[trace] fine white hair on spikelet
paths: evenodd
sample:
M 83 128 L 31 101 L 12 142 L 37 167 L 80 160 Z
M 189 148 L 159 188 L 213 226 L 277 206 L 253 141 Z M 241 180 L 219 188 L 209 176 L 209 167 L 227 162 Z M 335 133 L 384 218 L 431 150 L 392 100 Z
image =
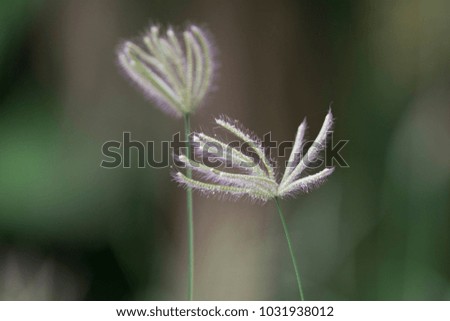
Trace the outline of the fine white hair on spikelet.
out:
M 269 199 L 266 195 L 254 190 L 253 191 L 248 188 L 232 186 L 209 183 L 205 183 L 194 179 L 189 178 L 180 172 L 177 172 L 174 177 L 176 181 L 180 183 L 181 185 L 190 187 L 203 193 L 207 195 L 214 195 L 217 193 L 220 197 L 220 195 L 231 196 L 235 198 L 238 198 L 247 196 L 254 200 L 266 201 Z
M 250 163 L 256 165 L 255 160 L 250 157 L 244 154 L 237 149 L 232 147 L 228 144 L 224 143 L 219 140 L 209 136 L 202 133 L 198 133 L 193 136 L 193 141 L 199 143 L 199 149 L 203 149 L 205 146 L 209 146 L 213 147 L 216 146 L 219 150 L 224 151 L 234 160 L 238 160 L 238 161 L 246 163 Z
M 279 193 L 285 196 L 289 196 L 294 195 L 299 192 L 303 192 L 306 193 L 313 189 L 317 187 L 322 183 L 323 183 L 326 178 L 334 172 L 334 168 L 326 168 L 321 171 L 315 174 L 309 175 L 299 179 L 292 183 L 286 187 L 280 188 Z
M 185 155 L 180 155 L 177 159 L 181 162 L 188 168 L 192 169 L 193 173 L 199 173 L 205 179 L 221 185 L 232 186 L 239 186 L 239 187 L 256 189 L 262 194 L 266 195 L 270 198 L 273 193 L 276 193 L 277 183 L 263 176 L 251 175 L 227 172 L 216 168 L 210 167 L 192 160 L 188 160 Z
M 246 143 L 256 154 L 262 163 L 263 167 L 267 172 L 270 179 L 275 180 L 275 172 L 274 168 L 271 163 L 270 159 L 267 158 L 265 151 L 259 139 L 253 137 L 254 135 L 249 134 L 250 130 L 244 130 L 240 129 L 237 122 L 232 123 L 232 122 L 225 119 L 218 118 L 214 120 L 218 125 L 225 129 Z
M 294 169 L 295 165 L 296 158 L 300 155 L 303 143 L 305 131 L 306 131 L 306 117 L 302 122 L 298 128 L 296 136 L 292 150 L 288 160 L 288 162 L 283 176 L 285 177 L 290 175 Z
M 300 125 L 297 132 L 295 142 L 289 160 L 290 166 L 286 170 L 280 183 L 275 179 L 275 167 L 267 157 L 259 139 L 243 128 L 236 122 L 225 119 L 215 119 L 218 125 L 240 139 L 252 149 L 260 159 L 259 165 L 250 157 L 233 147 L 220 140 L 201 133 L 196 133 L 193 137 L 193 141 L 197 143 L 195 147 L 197 155 L 201 155 L 205 144 L 216 144 L 222 152 L 231 158 L 232 163 L 247 162 L 253 162 L 254 167 L 249 171 L 247 167 L 232 167 L 240 172 L 230 172 L 225 169 L 212 167 L 189 158 L 182 154 L 175 157 L 201 179 L 189 178 L 180 172 L 174 174 L 174 179 L 180 184 L 202 192 L 207 195 L 214 195 L 225 196 L 234 198 L 247 197 L 254 201 L 265 202 L 271 199 L 293 196 L 301 192 L 306 193 L 322 184 L 327 177 L 333 173 L 334 168 L 326 168 L 316 173 L 300 177 L 309 164 L 318 159 L 320 151 L 325 147 L 328 134 L 333 124 L 331 109 L 325 118 L 321 129 L 313 144 L 302 158 L 297 159 L 301 149 L 307 124 L 305 119 Z M 226 157 L 217 153 L 217 158 L 225 161 Z
M 311 146 L 302 158 L 301 158 L 292 171 L 285 171 L 285 173 L 280 184 L 282 190 L 283 189 L 288 186 L 295 181 L 308 166 L 310 164 L 317 160 L 320 152 L 322 150 L 325 148 L 328 134 L 331 130 L 333 123 L 333 117 L 330 109 L 328 113 L 325 118 L 324 122 L 319 133 Z
M 168 28 L 165 34 L 160 34 L 160 27 L 152 25 L 142 38 L 142 47 L 130 41 L 125 42 L 117 49 L 118 61 L 126 76 L 151 100 L 164 111 L 172 115 L 180 117 L 184 114 L 191 114 L 201 105 L 212 86 L 213 74 L 215 70 L 212 51 L 213 47 L 205 32 L 200 28 L 194 25 L 189 26 L 186 30 L 178 34 L 174 32 L 172 28 Z

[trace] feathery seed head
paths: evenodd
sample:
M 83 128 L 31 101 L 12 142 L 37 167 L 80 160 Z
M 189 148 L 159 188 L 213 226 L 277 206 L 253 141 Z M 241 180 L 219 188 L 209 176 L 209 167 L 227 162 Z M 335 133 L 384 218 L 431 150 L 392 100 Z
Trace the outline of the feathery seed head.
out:
M 149 98 L 165 111 L 176 116 L 192 113 L 201 105 L 211 88 L 214 70 L 214 63 L 212 55 L 212 46 L 204 31 L 193 25 L 183 32 L 177 35 L 170 27 L 165 34 L 160 34 L 160 28 L 153 25 L 142 39 L 142 46 L 129 41 L 124 42 L 120 47 L 117 54 L 119 63 L 122 67 L 125 73 L 144 93 Z
M 313 144 L 303 156 L 299 157 L 303 145 L 306 126 L 306 119 L 302 122 L 298 129 L 294 144 L 287 167 L 280 181 L 276 180 L 276 170 L 267 156 L 259 139 L 250 134 L 248 130 L 241 129 L 238 123 L 223 119 L 215 119 L 218 125 L 244 142 L 258 158 L 258 162 L 246 155 L 236 148 L 232 147 L 221 141 L 201 133 L 194 136 L 201 143 L 194 148 L 199 149 L 203 143 L 214 143 L 219 144 L 230 158 L 233 164 L 243 164 L 242 162 L 253 165 L 249 167 L 239 166 L 233 168 L 240 170 L 238 173 L 215 168 L 191 160 L 187 166 L 191 168 L 193 173 L 198 175 L 206 181 L 186 177 L 181 171 L 176 173 L 175 180 L 184 186 L 198 190 L 207 195 L 213 195 L 217 194 L 236 198 L 247 197 L 251 199 L 264 202 L 276 197 L 283 198 L 302 192 L 307 192 L 323 183 L 327 177 L 333 173 L 334 168 L 326 168 L 314 174 L 308 175 L 302 175 L 309 164 L 317 160 L 320 152 L 325 147 L 328 134 L 333 124 L 331 109 L 325 118 L 321 129 Z M 215 155 L 219 158 L 225 159 L 225 156 Z

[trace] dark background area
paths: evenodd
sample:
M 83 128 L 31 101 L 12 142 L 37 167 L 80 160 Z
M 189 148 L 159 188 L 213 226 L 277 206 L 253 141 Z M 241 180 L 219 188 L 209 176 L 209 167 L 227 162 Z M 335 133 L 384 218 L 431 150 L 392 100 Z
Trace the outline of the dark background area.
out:
M 336 122 L 334 139 L 350 140 L 342 153 L 350 168 L 338 168 L 323 187 L 307 195 L 283 202 L 304 282 L 305 297 L 310 300 L 450 300 L 449 174 L 450 66 L 449 20 L 450 2 L 444 0 L 378 1 L 296 1 L 154 0 L 136 1 L 100 0 L 91 1 L 67 0 L 0 0 L 0 234 L 0 300 L 173 300 L 184 299 L 186 258 L 184 192 L 170 179 L 170 169 L 138 169 L 136 157 L 132 169 L 100 169 L 102 143 L 121 139 L 123 131 L 130 131 L 134 140 L 162 142 L 183 128 L 181 121 L 169 118 L 142 97 L 118 72 L 115 54 L 119 42 L 142 34 L 151 22 L 183 28 L 188 22 L 205 26 L 214 37 L 220 66 L 216 88 L 207 105 L 194 116 L 194 128 L 212 130 L 214 117 L 224 114 L 237 119 L 260 135 L 270 131 L 277 141 L 293 139 L 297 127 L 306 115 L 309 123 L 308 138 L 314 138 L 332 101 Z M 286 300 L 296 298 L 295 281 L 281 227 L 272 203 L 261 207 L 245 201 L 231 202 L 204 198 L 195 194 L 196 246 L 196 298 L 200 300 Z

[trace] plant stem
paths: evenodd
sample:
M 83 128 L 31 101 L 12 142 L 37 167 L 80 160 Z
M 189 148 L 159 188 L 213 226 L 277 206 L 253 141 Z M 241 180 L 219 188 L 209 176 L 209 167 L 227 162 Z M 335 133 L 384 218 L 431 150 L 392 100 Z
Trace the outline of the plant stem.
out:
M 275 203 L 282 223 L 284 231 L 291 257 L 293 265 L 295 272 L 297 283 L 301 301 L 304 301 L 304 297 L 301 282 L 299 270 L 296 261 L 289 234 L 284 216 L 278 198 L 275 198 Z
M 193 203 L 192 190 L 189 186 L 186 190 L 187 216 L 188 242 L 188 300 L 192 301 L 194 292 L 194 232 L 193 209 Z M 189 136 L 191 132 L 190 115 L 188 112 L 184 116 L 185 141 L 187 142 L 187 148 L 186 157 L 190 160 L 191 147 L 190 140 Z M 192 178 L 192 171 L 190 168 L 186 168 L 186 175 L 188 178 Z

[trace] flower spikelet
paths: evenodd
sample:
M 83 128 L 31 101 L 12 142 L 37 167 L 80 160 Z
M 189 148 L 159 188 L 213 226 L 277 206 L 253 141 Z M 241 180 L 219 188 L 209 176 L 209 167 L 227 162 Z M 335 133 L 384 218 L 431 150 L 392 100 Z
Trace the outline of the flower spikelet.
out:
M 211 88 L 214 70 L 213 47 L 205 32 L 194 24 L 181 33 L 175 33 L 171 27 L 163 34 L 158 26 L 151 26 L 142 38 L 141 44 L 125 41 L 118 49 L 118 61 L 126 76 L 132 80 L 144 94 L 166 112 L 176 116 L 193 113 L 202 103 Z
M 189 178 L 178 170 L 174 175 L 175 180 L 182 185 L 202 192 L 207 195 L 213 195 L 230 196 L 236 198 L 247 197 L 253 200 L 264 202 L 276 198 L 284 198 L 303 192 L 307 192 L 323 183 L 328 176 L 332 174 L 335 168 L 325 168 L 316 173 L 305 175 L 305 170 L 319 158 L 321 151 L 325 148 L 328 134 L 331 130 L 333 123 L 331 109 L 326 117 L 319 133 L 311 146 L 303 156 L 301 154 L 306 126 L 305 120 L 299 126 L 287 166 L 281 180 L 277 180 L 276 167 L 268 157 L 260 141 L 247 130 L 243 129 L 238 123 L 225 119 L 215 119 L 216 124 L 229 133 L 238 138 L 249 147 L 250 152 L 257 157 L 251 157 L 235 147 L 231 147 L 222 141 L 202 133 L 195 133 L 192 140 L 196 143 L 194 156 L 204 155 L 205 146 L 214 144 L 218 147 L 217 154 L 209 152 L 208 157 L 212 156 L 226 164 L 225 167 L 213 167 L 195 159 L 189 159 L 181 153 L 177 160 L 195 173 L 197 178 Z M 231 167 L 228 161 L 231 161 Z

